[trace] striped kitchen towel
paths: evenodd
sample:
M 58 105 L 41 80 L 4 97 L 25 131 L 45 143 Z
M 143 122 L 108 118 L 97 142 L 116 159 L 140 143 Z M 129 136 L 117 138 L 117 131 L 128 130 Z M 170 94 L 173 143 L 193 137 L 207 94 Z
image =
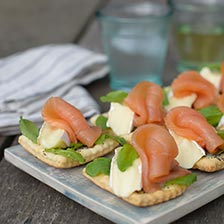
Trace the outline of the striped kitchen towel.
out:
M 6 134 L 19 133 L 18 124 L 20 115 L 37 123 L 42 123 L 41 113 L 41 109 L 45 101 L 52 96 L 59 96 L 61 97 L 81 110 L 85 117 L 89 117 L 96 113 L 100 113 L 98 105 L 95 101 L 89 94 L 86 89 L 81 86 L 103 77 L 108 73 L 108 67 L 106 64 L 107 59 L 105 55 L 99 54 L 83 48 L 74 44 L 52 44 L 30 49 L 26 51 L 0 59 L 0 134 Z

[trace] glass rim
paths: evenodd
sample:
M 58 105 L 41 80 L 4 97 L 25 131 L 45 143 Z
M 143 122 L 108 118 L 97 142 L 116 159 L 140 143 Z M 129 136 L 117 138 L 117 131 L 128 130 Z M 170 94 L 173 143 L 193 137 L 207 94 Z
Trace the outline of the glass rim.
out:
M 126 3 L 114 4 L 110 6 L 105 7 L 96 11 L 96 18 L 100 20 L 117 23 L 135 23 L 150 22 L 149 18 L 151 19 L 158 20 L 163 19 L 167 17 L 170 17 L 173 13 L 173 11 L 171 7 L 167 4 L 161 4 L 157 2 L 140 2 L 138 3 Z M 136 11 L 136 12 L 133 11 L 132 12 L 136 13 L 135 15 L 137 17 L 127 17 L 120 15 L 116 14 L 116 12 L 120 12 L 126 8 L 133 9 L 134 9 L 134 7 L 137 7 L 144 6 L 142 5 L 149 7 L 157 7 L 157 9 L 161 10 L 161 11 L 160 15 L 157 11 L 157 15 L 156 13 L 149 12 L 150 8 L 144 8 L 145 12 L 145 14 L 143 13 L 142 15 L 138 14 L 137 15 L 137 9 L 135 8 Z M 112 13 L 115 12 L 115 14 Z

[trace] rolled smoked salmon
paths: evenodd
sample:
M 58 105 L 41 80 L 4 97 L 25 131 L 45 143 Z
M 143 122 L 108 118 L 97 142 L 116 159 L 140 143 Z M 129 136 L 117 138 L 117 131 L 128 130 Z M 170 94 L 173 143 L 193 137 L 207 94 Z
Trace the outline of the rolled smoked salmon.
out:
M 217 152 L 222 145 L 224 144 L 224 140 L 220 137 L 217 135 L 216 131 L 199 112 L 191 108 L 183 106 L 182 106 L 171 109 L 171 110 L 167 113 L 164 119 L 165 119 L 165 124 L 167 128 L 174 132 L 178 135 L 195 141 L 202 147 L 206 149 L 209 153 L 213 154 Z
M 165 127 L 155 124 L 147 124 L 137 128 L 134 132 L 132 138 L 132 143 L 140 157 L 142 164 L 142 178 L 143 188 L 145 192 L 150 192 L 160 188 L 161 183 L 168 180 L 173 179 L 177 177 L 186 175 L 191 172 L 179 167 L 177 162 L 174 160 L 178 153 L 178 149 L 176 144 L 173 138 L 169 133 Z
M 136 127 L 149 123 L 161 123 L 163 120 L 163 111 L 162 104 L 164 96 L 162 88 L 158 85 L 154 83 L 146 81 L 141 81 L 143 82 L 140 82 L 133 88 L 125 99 L 124 102 L 131 110 L 135 112 L 134 122 L 134 126 Z
M 224 92 L 224 60 L 221 64 L 221 76 L 222 74 L 220 85 L 220 90 L 223 94 Z
M 89 147 L 93 146 L 93 145 L 102 132 L 100 128 L 96 127 L 90 127 L 80 111 L 72 105 L 68 103 L 61 98 L 57 97 L 50 97 L 46 102 L 42 109 L 42 116 L 45 121 L 50 123 L 52 126 L 65 130 L 68 135 L 69 135 L 70 139 L 73 143 L 77 141 L 77 139 Z
M 214 85 L 212 84 L 201 76 L 198 72 L 194 71 L 187 71 L 182 73 L 173 81 L 171 85 L 174 96 L 178 98 L 184 97 L 192 94 L 193 93 L 197 94 L 197 98 L 193 104 L 194 109 L 199 109 L 215 103 L 218 97 L 218 92 Z
M 217 105 L 221 112 L 224 113 L 224 93 L 222 93 L 219 98 L 217 102 Z

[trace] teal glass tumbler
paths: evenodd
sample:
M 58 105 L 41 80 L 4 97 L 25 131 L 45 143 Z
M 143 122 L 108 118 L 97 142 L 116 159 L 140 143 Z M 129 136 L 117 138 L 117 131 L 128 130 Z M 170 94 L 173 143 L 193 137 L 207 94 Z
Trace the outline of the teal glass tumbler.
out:
M 169 40 L 169 33 L 172 14 L 172 11 L 169 5 L 148 1 L 146 2 L 127 4 L 123 4 L 107 7 L 97 12 L 97 18 L 100 24 L 102 41 L 105 53 L 108 58 L 108 63 L 110 70 L 110 84 L 112 89 L 117 90 L 129 90 L 140 81 L 150 81 L 162 85 L 163 71 Z

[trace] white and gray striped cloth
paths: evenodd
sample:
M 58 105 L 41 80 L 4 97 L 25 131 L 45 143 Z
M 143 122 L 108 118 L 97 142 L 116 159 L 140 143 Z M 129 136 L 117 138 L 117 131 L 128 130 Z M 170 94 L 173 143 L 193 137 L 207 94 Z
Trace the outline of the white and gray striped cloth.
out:
M 26 51 L 0 59 L 0 134 L 6 135 L 14 133 L 19 133 L 18 125 L 19 117 L 22 116 L 37 123 L 42 123 L 41 113 L 41 109 L 46 100 L 51 96 L 59 96 L 74 105 L 83 112 L 84 116 L 88 117 L 100 111 L 98 105 L 95 101 L 89 94 L 86 89 L 81 86 L 89 83 L 94 80 L 104 77 L 108 72 L 108 67 L 106 64 L 107 59 L 104 55 L 96 53 L 73 44 L 61 44 L 59 45 L 53 44 L 29 49 Z

